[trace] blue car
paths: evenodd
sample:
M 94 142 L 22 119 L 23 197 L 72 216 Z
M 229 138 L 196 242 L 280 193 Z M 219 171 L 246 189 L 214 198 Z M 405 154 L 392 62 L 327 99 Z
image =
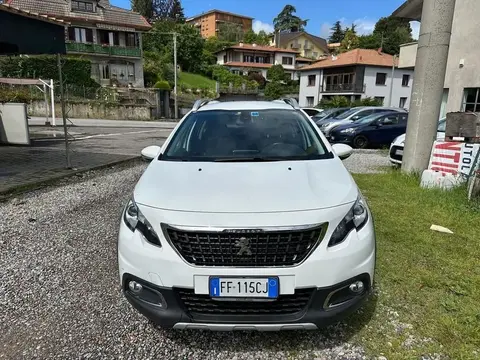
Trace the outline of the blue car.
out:
M 408 113 L 390 112 L 385 112 L 378 114 L 374 114 L 366 117 L 353 123 L 337 126 L 330 134 L 330 143 L 344 143 L 352 146 L 356 148 L 364 149 L 370 147 L 378 147 L 384 145 L 389 146 L 396 137 L 406 132 Z

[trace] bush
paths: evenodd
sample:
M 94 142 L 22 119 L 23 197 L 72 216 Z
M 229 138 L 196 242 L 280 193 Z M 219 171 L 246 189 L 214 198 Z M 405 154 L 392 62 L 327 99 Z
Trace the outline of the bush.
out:
M 159 77 L 157 73 L 153 71 L 145 69 L 144 70 L 144 77 L 145 87 L 152 87 L 159 81 Z
M 161 81 L 157 81 L 154 86 L 156 89 L 165 90 L 171 90 L 171 88 L 169 82 L 164 80 L 159 80 Z
M 4 77 L 43 79 L 53 79 L 58 82 L 58 69 L 56 56 L 46 55 L 41 56 L 19 57 L 0 57 L 0 75 Z M 62 58 L 62 67 L 64 80 L 67 84 L 78 85 L 89 87 L 101 87 L 91 77 L 91 71 L 92 67 L 90 61 L 82 58 L 70 57 Z
M 251 72 L 248 76 L 248 79 L 251 81 L 255 81 L 258 85 L 260 88 L 264 88 L 266 84 L 266 80 L 264 76 L 260 73 L 255 72 Z
M 275 82 L 271 82 L 266 85 L 264 94 L 266 99 L 270 100 L 274 100 L 279 98 L 283 95 L 284 91 L 283 86 L 281 83 L 274 81 Z
M 348 107 L 351 105 L 349 99 L 343 96 L 334 96 L 334 97 L 330 99 L 322 98 L 318 105 L 321 108 L 337 108 Z

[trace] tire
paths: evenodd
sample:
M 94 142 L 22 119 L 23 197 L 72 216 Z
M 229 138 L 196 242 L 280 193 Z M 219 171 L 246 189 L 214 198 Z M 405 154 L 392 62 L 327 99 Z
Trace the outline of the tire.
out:
M 355 137 L 352 142 L 353 143 L 353 147 L 359 149 L 365 149 L 367 148 L 369 144 L 368 140 L 365 136 L 361 135 L 359 135 Z

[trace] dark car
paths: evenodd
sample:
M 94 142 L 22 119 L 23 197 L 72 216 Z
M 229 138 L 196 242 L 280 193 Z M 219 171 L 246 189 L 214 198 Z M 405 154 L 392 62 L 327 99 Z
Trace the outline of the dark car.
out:
M 312 117 L 312 118 L 316 124 L 317 123 L 321 121 L 336 117 L 349 110 L 351 109 L 347 107 L 348 108 L 333 108 L 327 109 L 320 113 Z
M 330 141 L 333 143 L 343 143 L 351 145 L 355 148 L 366 148 L 370 146 L 380 146 L 385 145 L 389 146 L 396 137 L 406 132 L 408 113 L 387 112 L 386 113 L 374 114 L 350 124 L 341 125 L 335 128 L 330 134 Z

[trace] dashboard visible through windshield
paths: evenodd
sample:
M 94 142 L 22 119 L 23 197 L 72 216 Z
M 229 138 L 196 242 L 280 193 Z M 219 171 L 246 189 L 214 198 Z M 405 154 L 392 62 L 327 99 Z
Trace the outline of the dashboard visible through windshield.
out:
M 169 161 L 212 161 L 216 162 L 306 160 L 332 158 L 333 154 L 329 152 L 311 123 L 302 113 L 293 110 L 279 109 L 268 109 L 266 110 L 207 110 L 191 113 L 184 121 L 176 132 L 161 159 Z

